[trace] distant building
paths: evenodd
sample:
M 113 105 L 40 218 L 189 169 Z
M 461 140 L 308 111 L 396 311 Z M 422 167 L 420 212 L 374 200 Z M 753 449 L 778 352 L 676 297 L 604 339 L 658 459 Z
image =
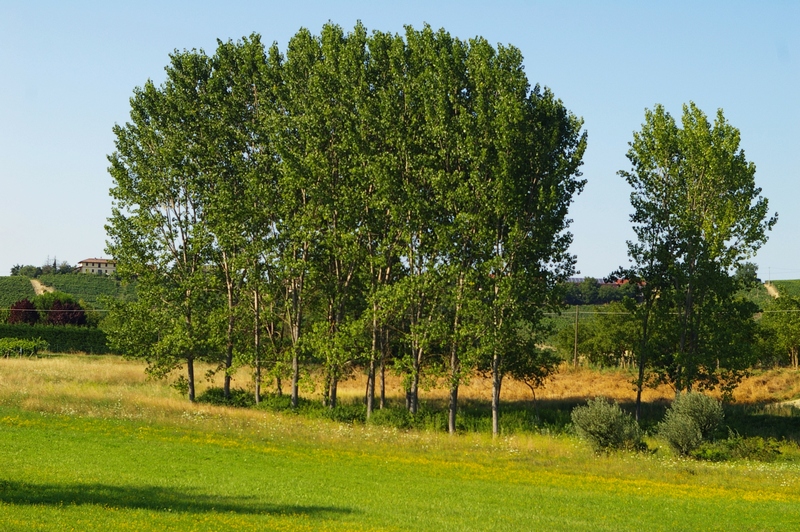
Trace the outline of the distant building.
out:
M 78 269 L 79 273 L 101 274 L 108 275 L 114 274 L 116 270 L 116 261 L 107 259 L 95 258 L 89 258 L 78 262 Z

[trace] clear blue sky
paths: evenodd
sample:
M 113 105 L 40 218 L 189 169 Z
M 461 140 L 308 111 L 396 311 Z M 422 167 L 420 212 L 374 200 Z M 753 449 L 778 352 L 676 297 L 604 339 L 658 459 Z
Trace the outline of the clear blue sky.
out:
M 645 109 L 661 102 L 673 115 L 681 115 L 681 105 L 691 99 L 710 116 L 722 107 L 729 122 L 740 129 L 747 158 L 757 165 L 756 181 L 781 219 L 755 260 L 764 279 L 800 278 L 800 214 L 796 206 L 800 193 L 800 90 L 800 2 L 561 2 L 507 1 L 342 2 L 293 0 L 280 2 L 228 1 L 45 2 L 0 0 L 0 275 L 7 275 L 15 263 L 41 265 L 47 257 L 73 262 L 104 254 L 106 218 L 111 214 L 106 156 L 113 151 L 112 125 L 127 121 L 131 91 L 149 78 L 160 84 L 171 50 L 200 48 L 212 53 L 218 40 L 236 39 L 257 31 L 267 43 L 275 40 L 281 48 L 301 26 L 315 33 L 329 20 L 349 30 L 359 18 L 369 29 L 402 32 L 404 25 L 442 27 L 461 39 L 482 35 L 491 42 L 516 45 L 523 53 L 529 81 L 550 87 L 572 112 L 584 118 L 589 140 L 583 172 L 588 184 L 571 209 L 573 245 L 581 274 L 601 277 L 627 262 L 625 241 L 631 238 L 629 188 L 615 172 L 628 167 L 625 155 L 633 131 L 641 127 Z

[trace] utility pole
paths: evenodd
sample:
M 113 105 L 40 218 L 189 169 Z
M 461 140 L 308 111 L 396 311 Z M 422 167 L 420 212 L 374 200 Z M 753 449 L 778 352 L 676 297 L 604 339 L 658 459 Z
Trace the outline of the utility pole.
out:
M 578 333 L 579 311 L 579 305 L 575 305 L 575 312 L 574 335 L 574 357 L 573 364 L 576 369 L 578 365 Z

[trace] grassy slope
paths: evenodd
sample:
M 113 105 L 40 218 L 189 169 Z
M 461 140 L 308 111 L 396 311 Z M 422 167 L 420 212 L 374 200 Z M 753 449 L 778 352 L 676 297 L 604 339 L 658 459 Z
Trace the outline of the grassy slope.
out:
M 800 296 L 800 280 L 780 280 L 778 281 L 772 281 L 772 284 L 778 289 L 779 293 L 787 295 L 796 297 Z
M 14 303 L 24 298 L 33 299 L 35 294 L 29 278 L 20 276 L 6 276 L 0 278 L 0 308 L 8 308 Z
M 286 415 L 187 404 L 163 384 L 144 380 L 141 365 L 108 357 L 61 357 L 50 360 L 0 360 L 0 530 L 83 530 L 265 530 L 489 530 L 493 529 L 602 530 L 771 530 L 792 529 L 800 520 L 800 466 L 796 463 L 716 465 L 675 460 L 661 450 L 648 456 L 618 455 L 597 458 L 573 438 L 530 435 L 492 440 L 489 436 L 468 434 L 453 438 L 438 433 L 397 431 L 370 426 L 353 426 Z
M 119 281 L 109 277 L 85 274 L 64 274 L 62 275 L 43 275 L 38 279 L 46 285 L 54 287 L 58 290 L 72 295 L 78 300 L 82 300 L 96 308 L 103 308 L 98 299 L 103 296 L 124 299 L 134 298 L 134 289 L 132 285 L 124 285 Z

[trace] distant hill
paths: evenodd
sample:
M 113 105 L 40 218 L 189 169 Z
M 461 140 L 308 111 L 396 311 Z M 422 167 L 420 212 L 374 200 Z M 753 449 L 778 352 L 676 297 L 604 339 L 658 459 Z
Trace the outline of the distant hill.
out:
M 0 308 L 7 309 L 14 303 L 22 299 L 27 298 L 31 301 L 35 296 L 35 292 L 28 277 L 16 276 L 4 276 L 0 278 Z
M 780 280 L 778 281 L 773 281 L 771 282 L 778 290 L 781 295 L 785 295 L 789 296 L 800 297 L 800 280 Z
M 99 300 L 102 296 L 109 296 L 113 298 L 124 300 L 135 300 L 135 285 L 131 284 L 123 285 L 123 283 L 111 277 L 87 274 L 69 274 L 55 275 L 39 275 L 39 281 L 48 286 L 52 286 L 57 290 L 71 295 L 77 300 L 82 300 L 92 307 L 99 309 L 105 308 Z

